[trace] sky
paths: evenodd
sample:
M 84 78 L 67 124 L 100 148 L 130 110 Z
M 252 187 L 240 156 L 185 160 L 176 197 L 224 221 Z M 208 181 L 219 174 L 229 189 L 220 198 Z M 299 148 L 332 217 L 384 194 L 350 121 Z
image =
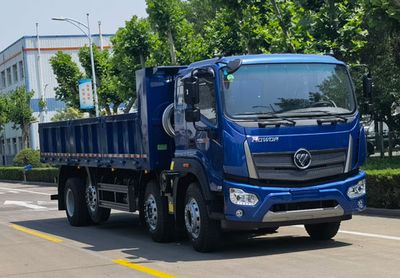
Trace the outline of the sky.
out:
M 145 0 L 45 0 L 0 0 L 0 52 L 23 36 L 28 35 L 36 35 L 36 29 L 35 24 L 39 22 L 39 35 L 46 35 L 69 34 L 82 34 L 77 28 L 66 22 L 52 21 L 51 17 L 67 17 L 76 19 L 86 24 L 86 13 L 90 13 L 90 24 L 92 33 L 98 33 L 98 21 L 101 20 L 102 33 L 106 34 L 115 33 L 119 27 L 124 27 L 126 19 L 128 20 L 134 15 L 141 17 L 147 17 Z

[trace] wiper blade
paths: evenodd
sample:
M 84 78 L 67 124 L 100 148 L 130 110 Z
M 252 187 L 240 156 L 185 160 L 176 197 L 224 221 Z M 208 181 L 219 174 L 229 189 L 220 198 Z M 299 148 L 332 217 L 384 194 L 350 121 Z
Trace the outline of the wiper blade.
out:
M 296 122 L 293 120 L 279 116 L 274 112 L 250 112 L 248 113 L 242 113 L 239 115 L 254 115 L 258 120 L 258 125 L 263 128 L 267 126 L 272 126 L 279 127 L 283 125 L 288 126 L 295 126 Z
M 281 125 L 290 126 L 295 126 L 296 124 L 296 122 L 292 120 L 284 118 L 277 118 L 276 120 L 264 121 L 258 121 L 258 124 L 260 128 L 264 128 L 267 126 L 271 126 L 280 127 Z
M 300 114 L 309 113 L 315 113 L 313 112 L 319 113 L 323 113 L 323 114 L 328 116 L 332 116 L 334 118 L 318 119 L 317 122 L 320 125 L 327 123 L 335 124 L 339 122 L 345 123 L 349 120 L 346 117 L 326 111 L 322 110 L 311 110 L 313 111 L 295 112 L 298 113 L 302 113 Z

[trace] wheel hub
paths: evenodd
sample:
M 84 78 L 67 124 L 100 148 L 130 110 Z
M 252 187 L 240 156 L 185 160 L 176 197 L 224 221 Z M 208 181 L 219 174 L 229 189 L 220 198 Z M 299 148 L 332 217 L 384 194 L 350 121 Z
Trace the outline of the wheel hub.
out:
M 89 208 L 92 212 L 95 212 L 97 209 L 98 203 L 97 192 L 96 187 L 90 184 L 90 185 L 87 186 L 86 191 L 86 196 L 87 204 Z
M 185 207 L 185 223 L 187 231 L 190 233 L 193 238 L 197 238 L 200 234 L 201 223 L 200 220 L 200 210 L 198 205 L 195 199 L 191 198 L 187 203 Z
M 157 215 L 158 209 L 157 211 L 157 206 L 155 198 L 152 194 L 149 194 L 145 202 L 144 206 L 144 210 L 145 220 L 148 225 L 150 229 L 154 231 L 157 227 Z

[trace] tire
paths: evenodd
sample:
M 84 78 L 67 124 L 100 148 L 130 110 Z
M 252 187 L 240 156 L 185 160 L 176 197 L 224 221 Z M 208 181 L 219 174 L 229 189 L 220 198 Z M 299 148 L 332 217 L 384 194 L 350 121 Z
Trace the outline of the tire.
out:
M 93 224 L 99 224 L 105 222 L 109 219 L 111 210 L 110 208 L 105 208 L 99 207 L 98 201 L 99 201 L 98 197 L 98 193 L 97 186 L 88 181 L 86 185 L 85 196 L 86 204 L 89 215 L 90 218 Z
M 186 230 L 194 249 L 199 252 L 209 252 L 215 250 L 218 246 L 221 233 L 220 222 L 209 218 L 206 203 L 203 197 L 198 184 L 196 183 L 191 183 L 186 193 L 184 212 Z
M 64 201 L 65 202 L 66 214 L 70 225 L 75 226 L 83 226 L 88 225 L 91 223 L 85 199 L 85 184 L 81 179 L 77 178 L 70 178 L 66 181 L 64 195 L 65 196 Z
M 146 227 L 153 240 L 157 242 L 169 242 L 174 240 L 174 219 L 173 215 L 168 214 L 168 205 L 167 198 L 160 195 L 160 189 L 158 185 L 155 181 L 152 180 L 147 183 L 144 196 L 143 209 L 143 214 L 145 222 Z
M 305 225 L 305 228 L 311 239 L 318 240 L 328 240 L 333 238 L 337 233 L 339 229 L 341 221 L 337 222 L 333 222 L 327 223 L 315 224 Z

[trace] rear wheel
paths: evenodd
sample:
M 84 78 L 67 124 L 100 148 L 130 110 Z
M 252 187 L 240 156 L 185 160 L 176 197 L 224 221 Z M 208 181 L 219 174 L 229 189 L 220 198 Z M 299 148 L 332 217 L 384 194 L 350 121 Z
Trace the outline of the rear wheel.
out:
M 338 222 L 323 223 L 317 224 L 313 224 L 305 225 L 305 228 L 310 237 L 315 240 L 328 240 L 333 238 L 337 233 L 340 227 L 340 221 Z
M 99 202 L 97 186 L 96 186 L 89 181 L 87 183 L 85 197 L 86 195 L 86 202 L 89 214 L 91 221 L 95 224 L 99 224 L 105 222 L 109 219 L 111 210 L 110 208 L 105 208 L 99 207 Z
M 220 229 L 220 224 L 218 221 L 210 219 L 208 215 L 206 203 L 204 199 L 197 183 L 191 183 L 186 193 L 184 213 L 185 225 L 187 233 L 195 250 L 201 252 L 208 252 L 217 248 L 219 242 L 221 230 Z
M 66 181 L 65 188 L 65 193 L 64 191 L 66 213 L 69 223 L 73 226 L 82 226 L 90 224 L 90 219 L 87 206 L 85 200 L 85 184 L 81 179 L 77 178 L 70 178 Z
M 147 184 L 144 199 L 143 206 L 143 213 L 144 219 L 147 229 L 151 236 L 154 241 L 159 242 L 168 242 L 174 240 L 174 220 L 173 215 L 168 214 L 168 208 L 167 197 L 161 196 L 160 189 L 156 182 L 152 180 Z

